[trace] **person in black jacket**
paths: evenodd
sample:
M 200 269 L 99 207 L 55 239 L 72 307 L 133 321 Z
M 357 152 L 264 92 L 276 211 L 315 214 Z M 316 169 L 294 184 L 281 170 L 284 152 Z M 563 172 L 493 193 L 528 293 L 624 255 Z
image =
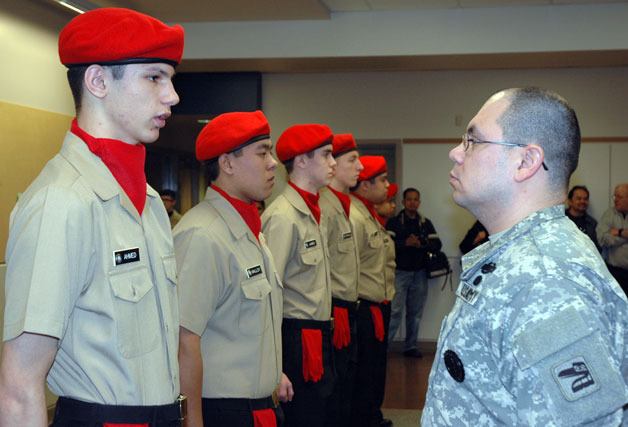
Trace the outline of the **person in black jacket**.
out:
M 389 340 L 393 339 L 400 325 L 403 308 L 406 308 L 406 333 L 404 349 L 404 356 L 421 358 L 422 354 L 417 348 L 418 329 L 425 301 L 427 297 L 427 275 L 425 267 L 425 259 L 428 252 L 434 252 L 440 250 L 442 244 L 431 221 L 421 215 L 418 211 L 420 204 L 420 191 L 411 187 L 405 190 L 403 194 L 403 202 L 404 208 L 399 214 L 388 221 L 386 228 L 394 234 L 396 257 L 395 295 L 392 302 L 392 310 L 389 333 Z
M 578 228 L 592 240 L 599 251 L 600 249 L 596 231 L 597 221 L 587 213 L 589 202 L 589 191 L 586 186 L 581 185 L 577 185 L 572 187 L 568 193 L 567 201 L 568 207 L 565 211 L 565 215 L 575 223 Z
M 477 220 L 473 225 L 468 231 L 464 238 L 459 245 L 460 250 L 463 255 L 469 252 L 478 246 L 488 241 L 488 233 L 485 227 Z

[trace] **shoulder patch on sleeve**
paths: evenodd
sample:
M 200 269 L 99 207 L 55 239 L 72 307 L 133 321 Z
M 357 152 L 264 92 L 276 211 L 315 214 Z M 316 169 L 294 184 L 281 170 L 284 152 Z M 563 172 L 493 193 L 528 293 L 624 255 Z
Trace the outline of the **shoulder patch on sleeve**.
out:
M 626 386 L 619 370 L 619 363 L 613 360 L 609 340 L 604 338 L 600 331 L 590 327 L 576 308 L 570 307 L 538 322 L 514 337 L 513 351 L 518 364 L 530 381 L 539 381 L 543 385 L 544 397 L 550 411 L 558 416 L 565 425 L 574 425 L 599 419 L 621 410 L 624 403 Z

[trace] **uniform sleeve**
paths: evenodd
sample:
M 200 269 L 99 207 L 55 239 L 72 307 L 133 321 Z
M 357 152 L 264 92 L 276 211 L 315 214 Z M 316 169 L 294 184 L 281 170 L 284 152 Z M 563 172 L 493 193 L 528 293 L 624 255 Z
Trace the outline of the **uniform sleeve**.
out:
M 7 268 L 5 284 L 6 307 L 5 311 L 4 340 L 10 340 L 24 332 L 35 333 L 60 338 L 64 335 L 70 314 L 80 293 L 90 282 L 90 276 L 93 269 L 94 251 L 93 214 L 88 203 L 82 200 L 74 189 L 49 186 L 41 189 L 18 205 L 12 217 L 7 248 Z
M 608 248 L 621 245 L 625 240 L 619 237 L 611 235 L 610 230 L 613 226 L 613 217 L 614 213 L 611 208 L 604 213 L 599 222 L 596 229 L 597 237 L 600 247 L 604 248 Z
M 620 370 L 623 348 L 616 342 L 617 334 L 613 333 L 613 320 L 606 318 L 602 308 L 575 295 L 574 284 L 558 279 L 532 285 L 522 310 L 516 317 L 516 326 L 511 335 L 507 334 L 506 345 L 512 348 L 513 393 L 517 403 L 518 425 L 537 425 L 550 424 L 570 426 L 585 423 L 592 423 L 596 425 L 618 425 L 621 418 L 621 409 L 628 399 L 628 392 Z
M 181 326 L 196 334 L 201 336 L 209 320 L 213 315 L 224 292 L 226 280 L 224 270 L 229 267 L 218 261 L 222 253 L 220 245 L 216 244 L 205 231 L 199 228 L 190 228 L 178 231 L 174 237 L 174 244 L 178 273 L 177 279 L 178 283 L 178 289 L 180 320 Z
M 263 216 L 263 231 L 267 245 L 273 257 L 277 273 L 279 274 L 280 280 L 284 281 L 286 274 L 286 269 L 290 260 L 294 255 L 295 248 L 294 247 L 295 243 L 298 239 L 293 222 L 279 212 L 275 211 Z

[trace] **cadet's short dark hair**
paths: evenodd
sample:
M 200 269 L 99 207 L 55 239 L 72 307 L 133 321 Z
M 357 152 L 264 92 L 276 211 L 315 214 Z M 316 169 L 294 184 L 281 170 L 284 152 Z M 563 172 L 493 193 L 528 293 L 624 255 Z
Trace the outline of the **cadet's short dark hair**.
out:
M 77 114 L 80 110 L 82 105 L 83 87 L 83 81 L 86 71 L 89 66 L 78 66 L 74 67 L 70 67 L 67 72 L 67 78 L 72 94 L 75 106 Z M 109 66 L 103 66 L 111 70 L 114 80 L 120 80 L 124 75 L 126 65 L 113 65 Z
M 283 163 L 285 168 L 288 175 L 291 174 L 294 169 L 294 158 L 287 160 Z M 312 150 L 304 154 L 309 158 L 313 158 L 314 156 L 314 151 L 316 150 Z
M 571 175 L 578 165 L 581 138 L 578 120 L 575 112 L 565 99 L 553 92 L 535 87 L 509 89 L 504 91 L 511 104 L 497 121 L 502 128 L 504 141 L 527 144 L 534 143 L 542 147 L 545 154 L 545 160 L 550 176 L 550 185 L 557 190 L 565 191 Z
M 568 199 L 572 199 L 574 194 L 576 190 L 581 190 L 586 192 L 587 194 L 587 198 L 589 198 L 589 191 L 586 186 L 580 185 L 575 185 L 569 190 L 568 195 Z
M 219 157 L 208 160 L 203 163 L 205 170 L 205 174 L 206 180 L 208 185 L 215 181 L 218 177 L 220 173 L 220 169 L 218 161 Z M 232 154 L 236 157 L 239 157 L 243 155 L 242 147 L 228 154 Z

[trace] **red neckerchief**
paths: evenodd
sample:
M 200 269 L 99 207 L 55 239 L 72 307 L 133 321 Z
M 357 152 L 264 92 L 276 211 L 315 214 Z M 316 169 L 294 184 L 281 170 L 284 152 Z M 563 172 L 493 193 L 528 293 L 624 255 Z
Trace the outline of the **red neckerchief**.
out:
M 235 208 L 259 242 L 259 234 L 261 230 L 261 218 L 255 202 L 247 203 L 239 199 L 232 197 L 216 185 L 212 184 L 210 187 L 221 195 Z
M 146 150 L 143 144 L 132 145 L 118 140 L 105 138 L 96 138 L 90 135 L 78 126 L 76 117 L 72 122 L 71 127 L 71 132 L 85 142 L 91 152 L 100 158 L 110 171 L 116 180 L 135 207 L 141 217 L 146 201 L 147 183 L 144 168 L 145 164 Z
M 327 187 L 332 191 L 332 193 L 336 195 L 340 202 L 345 212 L 347 218 L 349 218 L 350 212 L 350 208 L 351 200 L 349 195 L 342 192 L 340 192 L 336 190 L 330 186 Z
M 321 211 L 318 203 L 319 201 L 319 194 L 314 194 L 307 191 L 303 190 L 290 181 L 287 183 L 294 188 L 301 196 L 309 208 L 315 219 L 318 225 L 320 221 Z
M 385 219 L 378 214 L 375 209 L 373 203 L 368 200 L 365 198 L 355 193 L 352 193 L 353 195 L 354 196 L 364 203 L 364 204 L 373 217 L 375 219 L 381 224 L 385 224 Z

